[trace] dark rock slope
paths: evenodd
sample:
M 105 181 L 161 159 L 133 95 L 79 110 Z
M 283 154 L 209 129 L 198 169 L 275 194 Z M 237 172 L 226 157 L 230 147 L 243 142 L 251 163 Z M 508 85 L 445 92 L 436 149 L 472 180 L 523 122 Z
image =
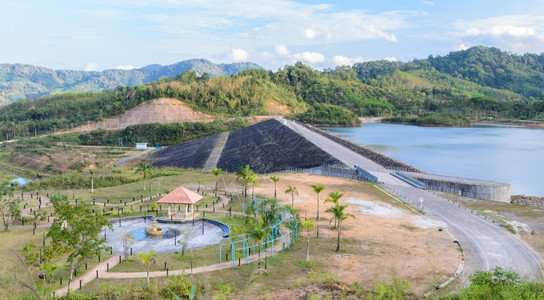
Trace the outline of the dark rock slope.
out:
M 215 134 L 210 136 L 197 139 L 168 147 L 152 154 L 149 158 L 153 160 L 153 167 L 170 167 L 193 168 L 197 169 L 203 167 L 220 136 L 220 134 Z
M 287 166 L 303 168 L 309 168 L 318 166 L 325 163 L 339 163 L 339 161 L 281 123 L 278 120 L 272 119 L 230 133 L 226 144 L 218 163 L 218 167 L 229 172 L 236 172 L 239 167 L 249 164 L 251 169 L 258 173 L 266 173 L 285 170 Z
M 272 119 L 255 124 L 246 128 L 231 132 L 216 166 L 228 172 L 236 172 L 239 167 L 249 164 L 251 169 L 258 173 L 267 173 L 284 170 L 288 166 L 303 168 L 311 168 L 327 163 L 335 164 L 340 162 L 275 119 Z M 214 136 L 203 138 L 169 147 L 157 152 L 150 157 L 156 161 L 152 164 L 157 167 L 172 166 L 187 168 L 202 168 L 213 148 L 218 137 Z

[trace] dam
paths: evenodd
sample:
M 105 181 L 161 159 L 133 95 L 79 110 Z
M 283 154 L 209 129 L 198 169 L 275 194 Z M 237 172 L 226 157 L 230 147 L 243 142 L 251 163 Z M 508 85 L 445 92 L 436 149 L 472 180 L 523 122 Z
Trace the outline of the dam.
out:
M 156 152 L 150 156 L 155 167 L 174 166 L 189 168 L 211 168 L 210 161 L 216 162 L 215 166 L 229 172 L 236 172 L 238 167 L 249 164 L 256 173 L 267 173 L 283 171 L 287 169 L 306 170 L 313 172 L 330 172 L 342 170 L 343 177 L 359 179 L 380 182 L 375 187 L 387 195 L 419 207 L 420 202 L 422 211 L 427 216 L 447 225 L 447 229 L 455 238 L 456 242 L 462 249 L 468 263 L 460 275 L 466 283 L 468 276 L 478 270 L 491 270 L 496 266 L 511 268 L 523 277 L 535 278 L 544 276 L 540 258 L 525 244 L 513 236 L 498 224 L 472 210 L 468 210 L 432 192 L 432 189 L 466 195 L 472 195 L 497 201 L 504 201 L 510 197 L 510 189 L 508 185 L 497 183 L 428 174 L 416 168 L 361 146 L 336 137 L 310 126 L 281 118 L 264 121 L 245 128 L 229 133 L 228 137 L 216 135 L 172 146 Z M 208 160 L 212 152 L 220 154 L 218 159 Z M 222 143 L 222 150 L 216 147 L 217 143 Z

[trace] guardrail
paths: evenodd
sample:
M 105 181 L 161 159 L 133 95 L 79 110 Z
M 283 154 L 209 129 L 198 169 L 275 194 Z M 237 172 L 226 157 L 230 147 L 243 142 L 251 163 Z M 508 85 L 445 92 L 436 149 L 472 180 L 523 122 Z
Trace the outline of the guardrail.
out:
M 413 178 L 403 173 L 397 171 L 396 173 L 392 173 L 392 175 L 404 181 L 417 188 L 424 189 L 426 189 L 427 188 L 425 183 L 416 179 Z
M 357 166 L 356 165 L 356 170 L 357 174 L 363 177 L 368 181 L 374 182 L 378 182 L 378 178 L 374 175 L 361 168 Z

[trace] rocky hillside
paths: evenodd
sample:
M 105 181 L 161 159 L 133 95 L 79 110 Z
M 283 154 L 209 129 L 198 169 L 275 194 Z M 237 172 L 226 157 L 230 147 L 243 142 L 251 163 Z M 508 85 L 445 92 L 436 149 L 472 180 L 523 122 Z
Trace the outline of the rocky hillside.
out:
M 236 172 L 239 167 L 249 164 L 251 169 L 258 173 L 267 173 L 285 170 L 289 166 L 301 168 L 309 168 L 318 166 L 325 163 L 335 164 L 340 162 L 275 119 L 270 119 L 230 133 L 217 163 L 217 167 L 229 172 Z M 219 138 L 218 134 L 169 147 L 154 153 L 150 158 L 154 160 L 153 165 L 157 167 L 173 166 L 187 168 L 202 168 Z

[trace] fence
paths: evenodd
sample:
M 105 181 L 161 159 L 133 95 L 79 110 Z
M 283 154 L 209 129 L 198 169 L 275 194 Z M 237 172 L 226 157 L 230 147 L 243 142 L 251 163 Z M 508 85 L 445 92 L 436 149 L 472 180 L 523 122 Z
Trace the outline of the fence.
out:
M 274 244 L 279 241 L 282 253 L 285 247 L 289 248 L 294 240 L 298 239 L 298 221 L 296 217 L 290 210 L 283 206 L 269 200 L 260 198 L 254 196 L 248 196 L 244 199 L 243 210 L 244 214 L 246 210 L 246 201 L 248 197 L 251 197 L 252 201 L 247 206 L 248 212 L 253 211 L 257 213 L 271 213 L 275 214 L 278 221 L 268 227 L 260 229 L 266 234 L 266 239 L 261 238 L 258 245 L 255 244 L 256 240 L 247 234 L 243 234 L 227 238 L 220 243 L 219 256 L 219 261 L 222 262 L 222 248 L 225 244 L 230 247 L 230 251 L 233 267 L 235 267 L 236 253 L 240 254 L 241 256 L 245 255 L 246 263 L 249 263 L 249 257 L 253 251 L 255 254 L 255 248 L 258 247 L 259 253 L 264 249 L 270 248 L 272 257 L 274 254 Z M 282 227 L 288 230 L 282 233 Z M 285 244 L 287 241 L 287 247 Z

